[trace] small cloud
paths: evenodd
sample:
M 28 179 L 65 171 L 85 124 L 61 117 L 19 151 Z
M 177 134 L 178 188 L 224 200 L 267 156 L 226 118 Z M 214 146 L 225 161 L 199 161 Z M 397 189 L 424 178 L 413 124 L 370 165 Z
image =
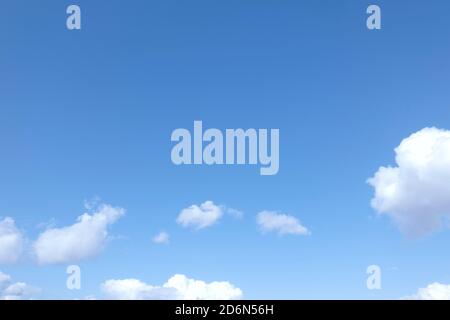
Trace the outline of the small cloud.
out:
M 45 222 L 40 222 L 42 223 L 37 224 L 36 228 L 42 230 L 50 229 L 55 227 L 56 225 L 56 220 L 55 218 L 51 218 L 51 219 Z
M 222 207 L 216 205 L 211 201 L 206 201 L 199 206 L 195 205 L 190 206 L 189 208 L 183 209 L 176 219 L 177 223 L 184 227 L 190 227 L 197 230 L 203 229 L 212 225 L 216 223 L 223 215 L 223 211 Z
M 74 224 L 63 228 L 51 228 L 41 233 L 33 245 L 33 250 L 39 264 L 54 264 L 75 262 L 96 256 L 102 251 L 108 239 L 108 227 L 119 219 L 124 214 L 125 210 L 121 208 L 111 206 L 107 204 L 102 204 L 92 214 L 86 213 L 78 217 L 78 221 Z
M 299 235 L 309 235 L 310 233 L 306 227 L 304 227 L 296 217 L 271 211 L 264 211 L 257 214 L 257 222 L 261 229 L 263 233 L 270 232 L 276 232 L 280 235 L 294 234 Z
M 170 240 L 170 237 L 168 233 L 163 231 L 153 237 L 153 242 L 157 244 L 168 244 Z
M 84 206 L 87 211 L 91 211 L 94 210 L 99 207 L 102 203 L 102 201 L 100 197 L 99 196 L 95 196 L 87 200 L 86 198 L 84 201 Z
M 189 279 L 185 275 L 177 274 L 172 277 L 165 283 L 161 286 L 156 286 L 147 284 L 137 279 L 107 280 L 101 286 L 103 292 L 109 299 L 126 300 L 230 300 L 243 298 L 241 289 L 237 288 L 231 283 L 224 281 L 207 283 L 201 280 Z
M 231 215 L 232 216 L 237 219 L 241 219 L 243 217 L 244 213 L 242 211 L 232 208 L 227 208 L 227 213 Z
M 13 219 L 8 217 L 0 221 L 0 264 L 8 264 L 15 263 L 19 258 L 23 250 L 25 239 L 21 232 L 17 228 Z
M 23 282 L 19 282 L 13 283 L 11 281 L 11 277 L 5 274 L 0 271 L 0 300 L 23 300 L 30 299 L 40 292 L 40 289 L 31 286 Z
M 399 267 L 395 266 L 392 266 L 387 269 L 390 271 L 399 271 Z
M 9 275 L 5 274 L 0 271 L 0 289 L 4 286 L 2 285 L 8 281 L 10 281 L 11 277 Z
M 412 300 L 450 300 L 450 285 L 447 285 L 435 282 L 431 284 L 424 288 L 420 288 L 416 293 L 411 296 L 406 297 L 403 299 Z

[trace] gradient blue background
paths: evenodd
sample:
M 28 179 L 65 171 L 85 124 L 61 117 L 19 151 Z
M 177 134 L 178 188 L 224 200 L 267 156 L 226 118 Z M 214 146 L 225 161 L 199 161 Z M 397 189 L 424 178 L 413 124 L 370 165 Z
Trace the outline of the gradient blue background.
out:
M 82 263 L 82 291 L 67 291 L 65 265 L 40 267 L 27 260 L 12 266 L 1 266 L 1 270 L 19 280 L 43 288 L 42 298 L 74 298 L 93 294 L 100 297 L 99 284 L 107 279 L 138 278 L 150 284 L 162 284 L 176 272 L 204 281 L 227 280 L 241 288 L 246 298 L 343 298 L 401 298 L 432 282 L 450 282 L 449 232 L 441 232 L 417 241 L 407 240 L 388 219 L 377 217 L 370 206 L 373 189 L 365 182 L 381 165 L 394 165 L 394 148 L 406 137 L 428 125 L 450 129 L 450 25 L 448 1 L 271 1 L 267 0 L 187 1 L 10 1 L 2 0 L 0 8 L 0 217 L 11 216 L 32 240 L 42 231 L 36 226 L 53 218 L 59 227 L 72 224 L 83 211 L 83 200 L 98 196 L 108 203 L 126 208 L 128 213 L 111 228 L 115 238 L 100 257 Z M 273 177 L 260 176 L 258 166 L 175 167 L 170 160 L 170 133 L 177 128 L 192 128 L 194 120 L 202 120 L 206 128 L 280 128 L 280 173 Z M 224 218 L 219 224 L 200 232 L 183 229 L 174 222 L 180 209 L 209 200 L 244 211 L 243 219 Z M 306 237 L 261 235 L 254 220 L 257 211 L 276 210 L 297 216 L 313 235 Z M 82 31 L 67 31 L 65 9 L 73 2 L 82 8 Z M 382 31 L 366 30 L 366 8 L 371 3 L 382 7 Z M 366 268 L 373 263 L 382 267 L 382 291 L 366 290 Z M 150 238 L 163 228 L 171 234 L 170 246 L 153 245 Z

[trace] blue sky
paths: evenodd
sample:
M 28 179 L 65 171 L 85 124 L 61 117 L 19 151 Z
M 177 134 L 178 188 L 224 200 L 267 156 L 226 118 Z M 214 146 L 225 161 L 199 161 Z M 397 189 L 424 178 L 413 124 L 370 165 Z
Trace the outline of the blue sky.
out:
M 449 232 L 443 229 L 413 240 L 403 234 L 388 216 L 378 216 L 370 204 L 375 191 L 366 181 L 382 166 L 396 166 L 394 149 L 402 140 L 426 127 L 450 129 L 449 104 L 450 4 L 445 1 L 270 1 L 243 0 L 219 1 L 73 1 L 82 8 L 82 30 L 70 31 L 65 28 L 67 1 L 44 0 L 36 3 L 3 0 L 0 21 L 0 218 L 12 217 L 27 241 L 22 257 L 16 263 L 0 265 L 0 271 L 18 280 L 42 289 L 39 298 L 80 298 L 90 295 L 101 297 L 100 284 L 109 279 L 135 278 L 159 286 L 176 273 L 207 282 L 218 280 L 228 281 L 242 290 L 245 298 L 296 299 L 398 299 L 432 283 L 450 283 Z M 261 176 L 256 166 L 174 166 L 170 160 L 171 132 L 178 127 L 192 129 L 194 120 L 202 120 L 206 128 L 280 128 L 280 172 L 273 176 Z M 31 245 L 43 231 L 42 224 L 53 220 L 56 228 L 72 225 L 85 210 L 84 201 L 97 197 L 106 203 L 126 209 L 126 214 L 108 228 L 110 239 L 101 253 L 92 259 L 42 266 L 33 261 Z M 209 201 L 244 212 L 240 220 L 226 214 L 218 223 L 201 231 L 190 230 L 175 223 L 180 210 Z M 256 214 L 268 209 L 297 217 L 311 232 L 309 236 L 262 234 L 256 222 Z M 373 2 L 382 8 L 382 30 L 370 31 L 366 28 L 366 7 Z M 66 266 L 75 263 L 82 269 L 82 290 L 69 291 L 66 287 Z M 382 290 L 366 289 L 366 268 L 374 263 L 382 268 Z M 154 244 L 151 238 L 163 229 L 171 235 L 169 245 Z

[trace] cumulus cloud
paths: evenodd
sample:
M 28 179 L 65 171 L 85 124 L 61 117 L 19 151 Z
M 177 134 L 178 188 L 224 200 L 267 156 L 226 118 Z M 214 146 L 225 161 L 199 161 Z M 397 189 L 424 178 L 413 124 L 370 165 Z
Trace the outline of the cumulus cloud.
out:
M 0 300 L 23 300 L 30 299 L 40 291 L 40 290 L 29 285 L 25 283 L 21 282 L 12 283 L 9 275 L 5 274 L 0 271 Z
M 414 295 L 407 297 L 406 298 L 406 299 L 417 300 L 450 300 L 450 285 L 441 284 L 436 282 L 429 285 L 425 288 L 420 288 Z
M 163 231 L 154 236 L 152 240 L 153 240 L 154 243 L 159 244 L 168 244 L 170 240 L 170 237 L 168 233 Z
M 16 262 L 20 256 L 22 252 L 24 243 L 24 238 L 21 232 L 16 228 L 14 220 L 11 218 L 6 218 L 0 221 L 0 264 L 7 264 Z
M 207 201 L 199 206 L 195 205 L 190 206 L 189 208 L 183 209 L 177 218 L 176 222 L 184 227 L 190 227 L 199 230 L 210 226 L 216 223 L 223 215 L 223 210 L 220 206 L 216 206 L 212 201 Z
M 96 256 L 102 251 L 108 239 L 108 227 L 119 219 L 124 213 L 124 209 L 105 204 L 101 204 L 92 214 L 85 213 L 78 218 L 76 223 L 70 226 L 59 228 L 52 228 L 41 233 L 33 245 L 33 250 L 39 264 L 54 264 L 71 262 L 75 262 Z
M 380 167 L 373 177 L 368 179 L 368 183 L 375 188 L 375 194 L 371 202 L 372 207 L 379 213 L 389 216 L 402 232 L 410 237 L 421 237 L 439 229 L 447 222 L 450 214 L 450 131 L 433 128 L 424 128 L 403 140 L 395 150 L 397 167 Z
M 109 299 L 130 300 L 153 300 L 157 299 L 190 300 L 229 300 L 242 298 L 242 291 L 229 282 L 214 282 L 208 283 L 199 280 L 189 279 L 185 275 L 177 274 L 170 278 L 166 283 L 161 286 L 153 286 L 136 279 L 110 280 L 105 281 L 101 286 L 102 290 Z
M 257 214 L 257 222 L 261 229 L 264 233 L 269 232 L 276 232 L 280 235 L 292 234 L 303 235 L 309 235 L 310 233 L 306 227 L 304 227 L 296 217 L 271 211 L 264 211 Z

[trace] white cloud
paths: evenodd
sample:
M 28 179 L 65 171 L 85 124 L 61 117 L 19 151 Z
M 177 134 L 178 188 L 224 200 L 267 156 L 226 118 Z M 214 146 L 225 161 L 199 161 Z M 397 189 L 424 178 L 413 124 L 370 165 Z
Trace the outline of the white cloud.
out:
M 35 288 L 30 286 L 25 283 L 21 282 L 17 282 L 10 285 L 2 292 L 1 299 L 4 300 L 21 300 L 30 299 L 34 294 L 38 292 L 39 291 Z
M 441 284 L 436 282 L 429 285 L 425 288 L 421 288 L 413 295 L 405 298 L 405 299 L 420 300 L 450 300 L 450 285 Z
M 155 287 L 147 284 L 139 280 L 135 279 L 124 279 L 122 280 L 108 280 L 104 282 L 101 286 L 102 290 L 106 295 L 108 299 L 127 300 L 148 300 L 171 299 L 176 295 L 176 290 L 172 289 L 167 289 L 163 287 Z
M 171 277 L 163 286 L 153 286 L 136 279 L 112 280 L 108 280 L 102 284 L 102 290 L 109 299 L 134 300 L 167 299 L 192 300 L 229 300 L 242 298 L 242 291 L 229 282 L 214 282 L 208 283 L 198 280 L 190 279 L 183 275 L 178 274 Z
M 161 244 L 168 244 L 170 240 L 170 237 L 168 233 L 163 231 L 154 236 L 152 240 L 153 240 L 154 243 Z
M 0 271 L 0 300 L 23 300 L 32 298 L 36 294 L 40 291 L 40 290 L 22 282 L 11 283 L 11 277 L 5 274 Z
M 280 235 L 292 234 L 305 235 L 309 235 L 310 233 L 306 227 L 304 227 L 296 217 L 292 216 L 271 211 L 264 211 L 257 214 L 257 222 L 263 232 L 276 232 Z
M 183 275 L 177 274 L 169 279 L 164 285 L 165 288 L 174 288 L 177 290 L 179 299 L 192 300 L 229 300 L 242 298 L 242 293 L 241 289 L 237 288 L 231 283 L 223 281 L 220 282 L 216 281 L 209 283 L 198 280 L 190 279 Z
M 21 232 L 16 228 L 14 220 L 11 218 L 6 218 L 0 221 L 0 264 L 7 264 L 16 262 L 20 256 L 23 250 L 24 238 Z
M 85 213 L 78 218 L 78 222 L 70 226 L 61 228 L 52 228 L 41 233 L 37 240 L 33 245 L 33 249 L 39 264 L 51 264 L 73 262 L 96 256 L 102 251 L 108 239 L 108 226 L 117 221 L 124 213 L 124 209 L 110 206 L 106 204 L 101 204 L 93 214 Z
M 384 214 L 390 217 L 402 232 L 410 237 L 418 237 L 426 235 L 441 228 L 450 215 L 450 131 L 433 128 L 425 128 L 403 140 L 395 150 L 397 167 L 380 167 L 373 177 L 368 179 L 368 183 L 375 188 L 375 195 L 371 202 L 372 207 L 380 214 Z
M 177 218 L 177 223 L 185 227 L 191 227 L 198 230 L 208 227 L 216 223 L 223 215 L 223 210 L 220 206 L 216 206 L 212 201 L 207 201 L 199 206 L 195 205 L 190 206 L 189 208 L 183 209 Z

